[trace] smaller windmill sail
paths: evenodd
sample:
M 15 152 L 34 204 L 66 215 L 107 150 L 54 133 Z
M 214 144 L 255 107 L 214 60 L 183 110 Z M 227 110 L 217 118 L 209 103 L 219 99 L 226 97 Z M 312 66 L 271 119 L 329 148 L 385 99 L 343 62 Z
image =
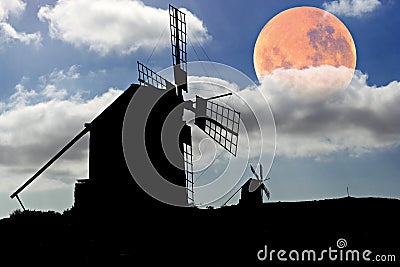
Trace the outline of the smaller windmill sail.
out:
M 138 68 L 138 79 L 140 83 L 140 85 L 144 85 L 151 86 L 161 89 L 165 89 L 168 90 L 174 88 L 174 85 L 170 82 L 162 77 L 146 66 L 138 61 L 137 60 Z
M 198 96 L 196 97 L 195 124 L 230 153 L 236 156 L 237 152 L 237 148 L 239 129 L 240 113 L 223 105 Z

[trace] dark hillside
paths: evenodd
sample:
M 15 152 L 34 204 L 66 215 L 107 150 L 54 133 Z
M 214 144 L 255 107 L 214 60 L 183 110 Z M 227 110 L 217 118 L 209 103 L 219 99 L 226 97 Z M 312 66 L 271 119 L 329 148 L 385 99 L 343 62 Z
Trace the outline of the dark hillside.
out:
M 378 254 L 395 255 L 397 261 L 400 260 L 400 239 L 399 221 L 397 214 L 400 209 L 400 200 L 375 198 L 344 198 L 307 202 L 287 202 L 267 203 L 257 208 L 247 209 L 237 206 L 206 210 L 182 208 L 173 208 L 138 214 L 133 212 L 117 213 L 107 217 L 90 214 L 81 214 L 73 209 L 63 213 L 27 211 L 13 213 L 10 217 L 0 221 L 1 247 L 2 259 L 8 262 L 46 263 L 50 264 L 105 263 L 128 263 L 132 266 L 142 266 L 141 262 L 154 263 L 172 263 L 189 266 L 203 264 L 225 266 L 229 263 L 241 263 L 245 266 L 258 265 L 267 265 L 270 260 L 261 261 L 257 260 L 257 252 L 267 246 L 269 250 L 298 250 L 311 249 L 319 252 L 327 248 L 338 249 L 336 242 L 340 237 L 347 241 L 346 249 L 363 251 L 367 249 L 372 251 L 371 258 Z M 274 264 L 282 264 L 274 255 Z M 386 262 L 381 264 L 395 266 L 394 262 Z M 326 255 L 324 259 L 325 263 L 332 263 Z M 304 262 L 286 261 L 291 265 Z M 355 263 L 336 260 L 334 263 Z M 359 264 L 369 263 L 361 260 Z

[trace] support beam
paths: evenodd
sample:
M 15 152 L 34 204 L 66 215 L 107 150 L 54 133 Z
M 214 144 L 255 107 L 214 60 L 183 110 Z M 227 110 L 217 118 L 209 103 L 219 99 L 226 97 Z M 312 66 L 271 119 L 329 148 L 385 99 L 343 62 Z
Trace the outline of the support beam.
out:
M 24 212 L 26 210 L 23 204 L 18 195 L 16 195 L 16 197 Z
M 221 98 L 226 96 L 230 96 L 233 94 L 231 93 L 227 93 L 225 94 L 224 94 L 212 97 L 206 99 L 207 101 L 210 100 Z
M 18 195 L 21 191 L 22 191 L 29 185 L 41 174 L 49 167 L 59 158 L 73 145 L 88 132 L 89 132 L 89 127 L 85 125 L 86 127 L 66 145 L 52 158 L 40 169 L 28 180 L 21 186 L 10 196 L 12 200 L 15 196 L 20 202 Z M 22 205 L 22 202 L 19 203 Z
M 230 197 L 221 207 L 223 207 L 237 194 L 243 187 L 246 183 L 244 184 Z

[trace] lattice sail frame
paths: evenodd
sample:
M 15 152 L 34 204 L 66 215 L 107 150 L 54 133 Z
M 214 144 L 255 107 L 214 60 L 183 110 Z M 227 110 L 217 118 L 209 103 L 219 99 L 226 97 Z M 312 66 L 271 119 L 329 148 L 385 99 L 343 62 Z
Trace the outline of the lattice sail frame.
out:
M 168 90 L 174 88 L 175 86 L 170 82 L 143 64 L 138 61 L 137 60 L 138 70 L 138 80 L 140 83 L 140 85 L 148 85 L 153 86 L 160 89 L 164 89 Z
M 191 145 L 189 144 L 184 143 L 183 145 L 184 151 L 184 160 L 186 177 L 186 181 L 187 195 L 189 204 L 193 204 L 193 206 L 195 202 L 194 199 L 194 185 L 193 164 L 193 150 Z
M 187 72 L 187 48 L 186 50 L 187 45 L 186 24 L 186 14 L 180 11 L 176 8 L 170 5 L 169 4 L 170 25 L 171 37 L 172 51 L 173 65 L 180 65 L 181 69 Z
M 180 11 L 176 8 L 170 5 L 169 7 L 170 21 L 171 42 L 172 50 L 172 55 L 174 70 L 174 75 L 175 83 L 177 87 L 178 96 L 182 97 L 182 91 L 188 92 L 187 83 L 187 50 L 186 19 L 186 15 Z
M 195 124 L 201 129 L 209 136 L 233 155 L 236 156 L 237 152 L 237 148 L 239 129 L 240 117 L 240 113 L 223 105 L 197 96 L 196 101 Z

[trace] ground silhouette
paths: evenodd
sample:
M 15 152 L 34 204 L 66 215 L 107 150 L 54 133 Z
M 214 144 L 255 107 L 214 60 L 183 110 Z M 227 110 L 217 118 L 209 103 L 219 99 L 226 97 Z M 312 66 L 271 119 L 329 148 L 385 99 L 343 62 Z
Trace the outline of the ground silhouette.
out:
M 236 263 L 245 266 L 259 265 L 264 266 L 271 262 L 258 260 L 256 253 L 267 245 L 269 249 L 282 250 L 290 250 L 313 249 L 317 251 L 331 247 L 337 250 L 336 241 L 341 238 L 347 240 L 347 249 L 370 250 L 375 254 L 395 255 L 397 260 L 400 260 L 399 250 L 400 226 L 397 214 L 400 207 L 400 200 L 379 198 L 347 198 L 302 202 L 285 202 L 267 203 L 254 207 L 237 205 L 216 209 L 205 209 L 166 207 L 155 210 L 141 211 L 116 209 L 102 214 L 97 214 L 73 208 L 61 214 L 54 212 L 26 211 L 15 211 L 11 216 L 0 221 L 1 248 L 2 262 L 13 262 L 35 264 L 73 264 L 128 263 L 132 266 L 139 266 L 157 264 L 169 264 L 191 266 L 223 266 Z M 273 265 L 299 264 L 302 262 L 280 262 L 275 258 Z M 349 263 L 336 261 L 335 265 Z M 331 263 L 325 258 L 325 263 Z

